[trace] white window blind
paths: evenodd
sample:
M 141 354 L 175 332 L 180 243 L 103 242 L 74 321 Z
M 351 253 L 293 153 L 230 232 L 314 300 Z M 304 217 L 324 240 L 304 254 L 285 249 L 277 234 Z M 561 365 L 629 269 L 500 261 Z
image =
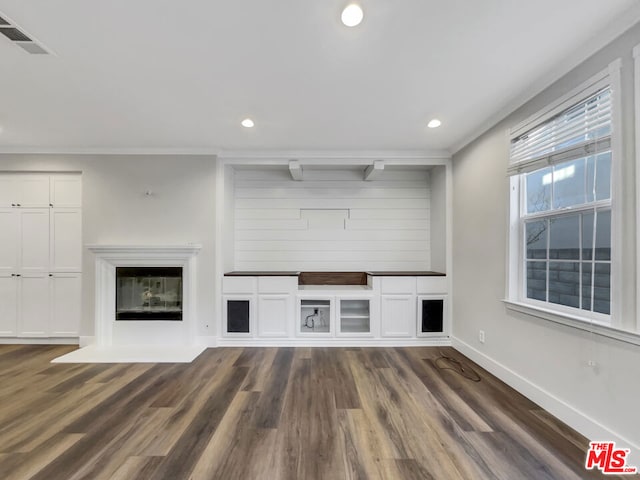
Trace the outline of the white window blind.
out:
M 590 155 L 607 150 L 611 148 L 611 87 L 605 87 L 594 94 L 511 140 L 509 176 L 529 172 L 551 165 Z

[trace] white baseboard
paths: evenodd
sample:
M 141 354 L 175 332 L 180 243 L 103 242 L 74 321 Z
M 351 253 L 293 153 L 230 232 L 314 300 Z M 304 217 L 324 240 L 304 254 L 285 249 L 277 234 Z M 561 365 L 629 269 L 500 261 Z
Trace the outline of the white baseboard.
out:
M 70 337 L 68 338 L 64 337 L 60 338 L 40 337 L 31 337 L 27 338 L 19 337 L 8 337 L 4 338 L 0 338 L 0 344 L 13 344 L 36 345 L 78 345 L 78 337 Z
M 449 338 L 435 338 L 405 339 L 400 338 L 380 339 L 366 339 L 344 338 L 280 338 L 240 338 L 218 337 L 216 346 L 221 347 L 229 346 L 238 347 L 389 347 L 430 346 L 451 346 L 451 342 Z
M 581 412 L 552 394 L 541 388 L 507 367 L 491 358 L 458 338 L 452 337 L 452 347 L 469 358 L 525 396 L 592 441 L 615 441 L 618 447 L 632 449 L 630 465 L 640 466 L 640 447 Z
M 95 336 L 80 336 L 79 339 L 79 346 L 81 347 L 85 347 L 95 343 Z
M 214 348 L 218 346 L 218 340 L 216 336 L 199 336 L 197 337 L 196 338 L 196 345 L 203 346 L 209 348 Z

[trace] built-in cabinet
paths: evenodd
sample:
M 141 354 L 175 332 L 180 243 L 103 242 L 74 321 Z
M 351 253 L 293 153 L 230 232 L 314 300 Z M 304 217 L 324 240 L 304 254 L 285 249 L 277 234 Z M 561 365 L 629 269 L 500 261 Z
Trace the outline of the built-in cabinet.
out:
M 381 337 L 445 337 L 449 335 L 449 329 L 448 310 L 446 309 L 448 288 L 446 276 L 420 276 L 416 277 L 408 276 L 397 277 L 391 276 L 386 276 L 375 278 L 374 283 L 379 287 L 381 294 Z
M 0 270 L 0 337 L 74 337 L 78 335 L 81 312 L 81 247 L 82 243 L 81 220 L 81 174 L 0 174 Z
M 398 341 L 407 342 L 427 341 L 431 339 L 445 339 L 449 334 L 449 321 L 447 307 L 447 277 L 392 276 L 370 277 L 367 286 L 299 286 L 297 276 L 224 276 L 223 281 L 223 299 L 222 344 L 227 340 L 247 341 L 258 344 L 281 339 L 289 342 L 326 341 L 391 344 Z

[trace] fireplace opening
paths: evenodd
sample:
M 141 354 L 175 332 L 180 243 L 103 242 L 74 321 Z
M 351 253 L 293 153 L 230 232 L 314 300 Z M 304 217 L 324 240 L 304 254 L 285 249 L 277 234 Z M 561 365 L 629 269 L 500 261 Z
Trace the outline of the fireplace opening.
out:
M 182 320 L 183 271 L 182 267 L 116 267 L 116 320 L 155 320 L 178 321 Z

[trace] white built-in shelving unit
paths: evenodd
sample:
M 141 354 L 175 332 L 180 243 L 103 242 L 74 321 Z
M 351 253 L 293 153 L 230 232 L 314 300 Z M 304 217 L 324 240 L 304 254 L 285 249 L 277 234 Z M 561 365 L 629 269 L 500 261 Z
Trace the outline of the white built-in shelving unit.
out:
M 0 173 L 0 279 L 0 337 L 58 337 L 73 338 L 78 336 L 81 316 L 82 244 L 81 175 L 74 173 Z

